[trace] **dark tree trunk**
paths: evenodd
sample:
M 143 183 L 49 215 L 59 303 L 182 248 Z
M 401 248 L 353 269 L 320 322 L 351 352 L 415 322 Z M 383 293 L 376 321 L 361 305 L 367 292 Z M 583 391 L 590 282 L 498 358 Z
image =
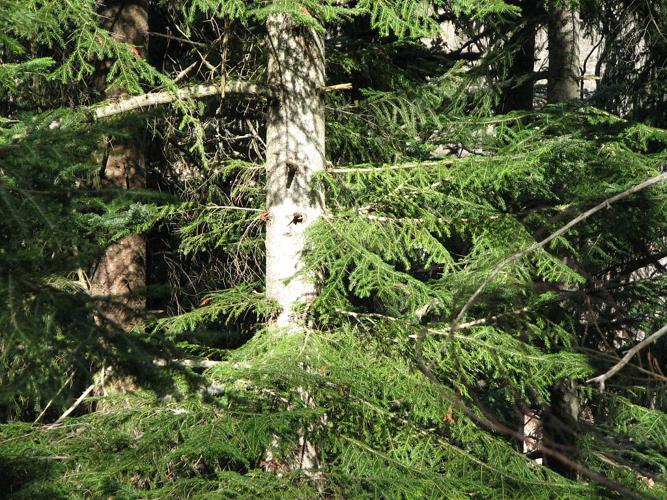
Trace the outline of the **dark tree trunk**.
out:
M 547 97 L 548 103 L 566 103 L 579 98 L 579 18 L 575 8 L 554 0 L 550 0 L 548 7 L 548 37 L 549 67 Z M 578 397 L 576 383 L 572 381 L 559 384 L 552 388 L 550 406 L 546 409 L 543 427 L 545 445 L 555 449 L 571 458 L 577 458 L 577 430 L 580 401 Z M 553 459 L 545 456 L 545 464 L 565 476 L 573 477 L 577 474 L 569 467 Z
M 503 92 L 501 108 L 501 112 L 505 113 L 515 110 L 532 110 L 534 98 L 534 81 L 533 76 L 535 60 L 536 38 L 537 2 L 525 0 L 519 3 L 522 9 L 522 26 L 510 37 L 509 44 L 515 48 L 512 54 L 512 62 L 510 68 L 510 79 Z
M 145 298 L 143 294 L 146 283 L 146 239 L 140 235 L 129 235 L 112 244 L 107 248 L 95 267 L 91 285 L 91 294 L 100 298 L 99 312 L 101 319 L 112 322 L 120 329 L 128 331 L 135 325 L 141 313 L 145 308 Z M 141 136 L 127 139 L 108 138 L 104 163 L 101 174 L 101 184 L 103 188 L 124 189 L 141 189 L 145 187 L 145 172 L 144 145 Z M 146 7 L 142 1 L 106 1 L 100 13 L 104 25 L 115 38 L 130 45 L 137 57 L 145 57 L 147 52 L 148 36 L 148 17 Z M 106 93 L 108 97 L 120 96 L 126 92 L 121 88 L 115 88 Z M 100 81 L 102 89 L 107 84 L 103 76 Z
M 545 412 L 543 424 L 544 441 L 546 446 L 560 452 L 573 460 L 577 459 L 577 433 L 580 405 L 575 382 L 564 382 L 553 387 L 551 391 L 551 400 L 550 405 Z M 544 464 L 564 476 L 572 478 L 576 478 L 576 472 L 570 467 L 549 456 L 545 456 Z

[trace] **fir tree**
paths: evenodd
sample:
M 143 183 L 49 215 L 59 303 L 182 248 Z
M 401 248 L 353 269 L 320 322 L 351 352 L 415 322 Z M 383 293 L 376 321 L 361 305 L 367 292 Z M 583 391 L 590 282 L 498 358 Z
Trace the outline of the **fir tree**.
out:
M 418 2 L 401 0 L 343 2 L 319 0 L 146 2 L 150 39 L 147 57 L 107 28 L 96 2 L 7 2 L 0 11 L 2 121 L 0 131 L 0 194 L 8 215 L 0 224 L 0 277 L 7 306 L 0 310 L 2 369 L 0 471 L 10 497 L 180 497 L 596 498 L 610 494 L 664 497 L 667 438 L 664 393 L 665 256 L 667 131 L 614 114 L 576 102 L 496 114 L 509 89 L 520 83 L 530 95 L 516 51 L 531 45 L 504 31 L 523 24 L 521 5 L 499 1 Z M 127 239 L 147 241 L 146 308 L 126 329 L 105 320 L 105 305 L 88 291 L 87 277 L 101 256 Z M 576 454 L 547 434 L 538 444 L 543 455 L 573 471 L 565 476 L 521 453 L 525 437 L 516 424 L 528 409 L 556 406 L 554 387 L 577 386 Z M 101 189 L 93 183 L 100 170 L 100 145 L 111 136 L 116 144 L 150 133 L 145 150 L 146 184 L 129 183 L 129 189 Z M 107 396 L 101 411 L 92 411 L 89 397 L 101 367 L 136 378 L 129 394 Z M 466 59 L 437 40 L 442 20 L 452 21 L 484 54 Z M 607 379 L 596 378 L 617 363 L 620 354 L 654 332 L 656 342 Z M 549 18 L 529 18 L 525 35 L 529 36 Z M 102 69 L 107 79 L 104 93 L 97 86 Z

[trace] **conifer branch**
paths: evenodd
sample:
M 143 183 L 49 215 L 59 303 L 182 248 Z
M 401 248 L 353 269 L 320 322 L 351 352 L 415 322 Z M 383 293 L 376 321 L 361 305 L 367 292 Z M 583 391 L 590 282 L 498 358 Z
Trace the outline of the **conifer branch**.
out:
M 91 108 L 94 119 L 97 120 L 117 115 L 131 111 L 191 98 L 196 99 L 220 94 L 224 95 L 228 93 L 271 96 L 271 89 L 265 85 L 242 81 L 229 81 L 222 84 L 204 84 L 185 87 L 175 91 L 169 90 L 144 94 L 145 95 L 125 97 Z
M 451 393 L 445 389 L 440 381 L 426 363 L 423 356 L 423 343 L 428 329 L 424 327 L 423 334 L 416 338 L 415 359 L 417 367 L 422 374 L 433 384 L 437 391 L 453 405 L 460 409 L 465 415 L 475 422 L 488 429 L 510 437 L 519 441 L 535 444 L 542 453 L 566 465 L 586 477 L 610 489 L 623 494 L 628 498 L 640 499 L 640 497 L 617 482 L 573 460 L 555 447 L 547 446 L 544 441 L 536 442 L 534 438 L 512 428 L 492 418 L 481 404 L 477 403 L 475 411 L 468 406 L 460 396 Z
M 667 180 L 667 172 L 660 174 L 611 197 L 605 200 L 594 207 L 584 212 L 541 241 L 537 242 L 525 249 L 515 253 L 506 258 L 498 264 L 471 296 L 465 304 L 452 322 L 450 329 L 450 334 L 453 335 L 456 330 L 457 326 L 471 307 L 475 304 L 483 291 L 495 278 L 502 270 L 507 265 L 532 252 L 544 247 L 550 242 L 564 234 L 576 225 L 605 208 L 609 208 L 614 203 L 629 196 L 653 185 Z

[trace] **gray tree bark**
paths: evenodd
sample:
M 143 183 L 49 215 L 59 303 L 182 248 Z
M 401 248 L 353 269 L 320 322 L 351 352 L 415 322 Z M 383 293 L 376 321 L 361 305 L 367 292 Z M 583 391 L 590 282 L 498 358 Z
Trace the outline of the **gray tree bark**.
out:
M 275 322 L 277 326 L 297 330 L 303 326 L 303 316 L 299 311 L 299 305 L 306 305 L 314 299 L 316 290 L 314 277 L 303 274 L 304 263 L 303 258 L 307 250 L 305 232 L 324 213 L 324 195 L 312 186 L 313 175 L 325 168 L 324 106 L 322 90 L 325 80 L 324 47 L 321 35 L 311 28 L 297 25 L 287 15 L 274 15 L 267 21 L 269 58 L 268 65 L 268 84 L 275 89 L 276 96 L 268 112 L 266 164 L 267 180 L 267 193 L 266 206 L 268 213 L 266 233 L 266 294 L 280 304 L 280 312 Z
M 579 97 L 579 19 L 575 8 L 554 0 L 550 0 L 548 4 L 548 50 L 549 56 L 547 98 L 548 103 L 562 103 L 574 100 Z
M 129 235 L 108 246 L 95 267 L 91 283 L 91 295 L 100 298 L 99 313 L 101 319 L 112 322 L 123 330 L 128 331 L 136 324 L 140 312 L 144 310 L 146 302 L 143 293 L 146 283 L 146 241 L 142 235 Z M 120 140 L 116 139 L 108 139 L 106 159 L 101 173 L 101 185 L 106 188 L 123 189 L 140 189 L 145 187 L 145 165 L 143 142 L 140 137 Z M 145 57 L 147 52 L 148 36 L 148 15 L 145 5 L 139 1 L 106 1 L 100 11 L 103 24 L 111 33 L 113 37 L 130 45 L 133 51 L 139 57 Z M 108 97 L 119 97 L 126 93 L 124 89 L 118 88 L 108 92 Z M 99 83 L 105 86 L 105 78 L 101 78 Z
M 304 309 L 315 297 L 317 292 L 315 278 L 304 273 L 304 255 L 307 250 L 306 230 L 322 216 L 324 209 L 324 194 L 312 185 L 314 175 L 325 168 L 325 131 L 323 89 L 325 81 L 324 43 L 320 34 L 312 28 L 298 25 L 287 14 L 272 15 L 267 21 L 268 39 L 268 84 L 276 93 L 267 117 L 266 150 L 267 193 L 266 206 L 268 213 L 266 233 L 266 294 L 279 303 L 280 311 L 273 324 L 287 335 L 302 332 L 306 327 Z M 317 450 L 308 437 L 311 428 L 298 429 L 299 445 L 285 465 L 290 469 L 301 469 L 313 477 L 319 465 Z M 305 405 L 312 406 L 313 400 L 304 389 L 297 388 L 298 395 Z M 266 458 L 270 470 L 277 466 L 270 449 Z

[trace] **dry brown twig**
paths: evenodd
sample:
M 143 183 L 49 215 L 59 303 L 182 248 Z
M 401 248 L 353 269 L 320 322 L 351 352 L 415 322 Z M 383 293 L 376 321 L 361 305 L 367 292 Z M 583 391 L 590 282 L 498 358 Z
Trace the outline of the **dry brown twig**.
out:
M 626 365 L 627 365 L 635 354 L 645 347 L 656 341 L 667 333 L 667 324 L 630 349 L 621 360 L 605 373 L 596 377 L 587 380 L 587 384 L 598 383 L 601 391 L 604 390 L 606 381 L 612 377 Z

